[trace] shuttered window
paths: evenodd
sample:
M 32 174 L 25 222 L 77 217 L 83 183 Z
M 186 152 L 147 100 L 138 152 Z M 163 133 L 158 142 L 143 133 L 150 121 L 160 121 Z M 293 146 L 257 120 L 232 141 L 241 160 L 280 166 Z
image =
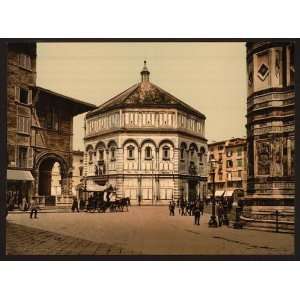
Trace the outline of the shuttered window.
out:
M 28 70 L 32 70 L 31 59 L 32 58 L 28 55 L 24 54 L 19 54 L 18 57 L 18 62 L 19 66 Z
M 28 158 L 27 154 L 28 148 L 23 146 L 19 146 L 18 149 L 18 154 L 17 158 L 18 158 L 17 162 L 17 166 L 20 168 L 27 168 L 27 158 Z
M 29 134 L 30 132 L 30 118 L 22 116 L 17 116 L 17 131 L 21 133 L 24 133 Z
M 32 91 L 29 89 L 17 86 L 15 86 L 15 101 L 17 101 L 23 104 L 31 105 L 32 103 Z

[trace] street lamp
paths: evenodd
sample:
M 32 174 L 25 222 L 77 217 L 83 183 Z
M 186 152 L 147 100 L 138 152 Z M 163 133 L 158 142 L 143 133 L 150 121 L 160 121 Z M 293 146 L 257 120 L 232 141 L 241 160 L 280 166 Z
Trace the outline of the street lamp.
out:
M 215 159 L 211 158 L 209 161 L 210 169 L 210 174 L 212 177 L 212 185 L 213 189 L 212 198 L 212 214 L 208 224 L 210 228 L 211 227 L 217 227 L 216 213 L 215 202 L 215 170 L 217 166 L 217 162 Z

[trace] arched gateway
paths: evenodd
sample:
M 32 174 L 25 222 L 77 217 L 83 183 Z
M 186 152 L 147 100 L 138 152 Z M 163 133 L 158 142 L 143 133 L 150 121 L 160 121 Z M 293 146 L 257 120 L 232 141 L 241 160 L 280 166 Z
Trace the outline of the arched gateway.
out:
M 35 196 L 40 198 L 40 203 L 47 205 L 61 205 L 69 203 L 71 201 L 72 191 L 72 170 L 69 163 L 61 156 L 57 154 L 53 153 L 42 153 L 37 159 L 35 165 L 34 175 L 35 179 Z M 55 163 L 59 164 L 60 173 L 61 181 L 61 197 L 57 197 L 51 196 L 51 188 L 52 170 Z

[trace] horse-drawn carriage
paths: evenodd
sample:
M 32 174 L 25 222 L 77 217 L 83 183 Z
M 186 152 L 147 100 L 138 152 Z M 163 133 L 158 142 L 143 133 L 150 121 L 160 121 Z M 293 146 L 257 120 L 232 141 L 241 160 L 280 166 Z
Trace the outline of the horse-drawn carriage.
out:
M 99 212 L 103 213 L 108 212 L 123 212 L 124 210 L 128 211 L 128 206 L 130 206 L 130 197 L 125 197 L 120 199 L 116 199 L 116 193 L 115 189 L 113 189 L 111 185 L 100 186 L 100 185 L 93 183 L 94 184 L 80 184 L 77 188 L 79 197 L 84 198 L 81 200 L 85 203 L 84 207 L 87 212 Z

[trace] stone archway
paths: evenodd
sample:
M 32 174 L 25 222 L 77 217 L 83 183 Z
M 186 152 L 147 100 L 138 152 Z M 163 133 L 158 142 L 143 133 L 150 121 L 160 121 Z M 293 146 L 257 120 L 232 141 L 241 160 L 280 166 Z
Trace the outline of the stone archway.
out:
M 66 196 L 71 195 L 72 188 L 71 185 L 72 174 L 67 161 L 62 157 L 56 154 L 52 153 L 46 153 L 37 158 L 35 166 L 35 195 L 45 197 L 51 197 L 51 186 L 52 170 L 55 163 L 58 163 L 60 167 L 61 185 L 61 192 L 62 196 Z

